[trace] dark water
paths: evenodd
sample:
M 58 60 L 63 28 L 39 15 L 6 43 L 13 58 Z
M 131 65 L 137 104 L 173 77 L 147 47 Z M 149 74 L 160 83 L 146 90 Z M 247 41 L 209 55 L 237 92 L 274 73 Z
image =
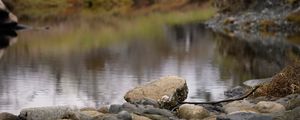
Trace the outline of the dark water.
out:
M 80 27 L 75 31 L 69 28 L 67 24 L 63 23 L 58 25 L 53 25 L 53 29 L 45 31 L 41 30 L 30 30 L 18 32 L 18 36 L 12 32 L 0 35 L 1 58 L 0 63 L 0 112 L 5 111 L 7 112 L 18 113 L 20 109 L 27 107 L 62 105 L 72 105 L 98 107 L 104 105 L 115 103 L 122 103 L 124 93 L 135 86 L 149 82 L 154 79 L 169 75 L 174 75 L 182 77 L 186 79 L 189 87 L 189 93 L 187 101 L 208 101 L 224 99 L 223 92 L 228 89 L 241 84 L 248 79 L 270 77 L 281 69 L 286 62 L 282 59 L 277 60 L 272 57 L 267 57 L 257 53 L 262 53 L 255 48 L 255 44 L 242 41 L 214 33 L 207 29 L 201 24 L 182 25 L 172 26 L 161 26 L 163 38 L 161 39 L 145 38 L 141 37 L 130 40 L 122 41 L 122 40 L 108 44 L 107 45 L 104 41 L 102 45 L 86 45 L 87 40 L 82 35 L 77 33 L 86 31 L 87 27 Z M 281 57 L 286 55 L 282 51 L 276 52 L 275 50 L 275 55 Z M 77 40 L 84 40 L 85 42 L 73 43 Z M 62 38 L 55 36 L 67 36 Z M 71 47 L 70 44 L 76 44 Z M 270 49 L 278 49 L 270 47 Z

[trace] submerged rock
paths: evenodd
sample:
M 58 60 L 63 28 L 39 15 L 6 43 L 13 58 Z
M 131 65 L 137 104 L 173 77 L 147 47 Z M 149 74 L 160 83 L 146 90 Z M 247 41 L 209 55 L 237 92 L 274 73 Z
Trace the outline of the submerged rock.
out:
M 64 119 L 73 119 L 75 120 L 80 119 L 79 113 L 79 109 L 77 107 L 73 106 L 54 106 L 52 107 L 44 107 L 28 108 L 21 110 L 21 112 L 19 116 L 21 119 L 30 120 L 47 120 Z
M 178 114 L 180 118 L 187 119 L 201 119 L 205 118 L 209 116 L 209 113 L 204 107 L 190 104 L 186 104 L 182 105 L 179 107 Z
M 180 102 L 184 101 L 187 97 L 188 92 L 188 88 L 185 80 L 182 78 L 174 76 L 167 76 L 169 77 L 164 77 L 154 81 L 148 84 L 137 87 L 127 92 L 124 98 L 127 102 L 134 103 L 141 101 L 145 99 L 151 99 L 155 100 L 159 103 L 162 108 L 165 108 L 170 109 L 175 106 Z
M 239 86 L 235 87 L 231 89 L 224 92 L 224 94 L 225 96 L 230 98 L 235 97 L 240 97 L 244 95 L 246 93 L 247 89 L 243 87 Z

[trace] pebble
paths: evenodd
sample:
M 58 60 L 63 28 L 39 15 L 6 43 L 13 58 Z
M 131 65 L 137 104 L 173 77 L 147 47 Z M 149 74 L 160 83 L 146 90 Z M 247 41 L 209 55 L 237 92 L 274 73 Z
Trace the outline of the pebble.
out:
M 183 104 L 185 105 L 181 105 L 178 110 L 178 114 L 180 118 L 187 119 L 201 119 L 205 118 L 209 116 L 209 113 L 204 107 L 190 104 Z
M 274 102 L 265 101 L 261 101 L 255 105 L 254 108 L 255 109 L 261 113 L 269 113 L 280 112 L 285 111 L 285 107 L 282 105 L 278 103 Z
M 132 117 L 130 113 L 126 111 L 122 111 L 117 114 L 117 118 L 124 120 L 132 120 Z
M 226 113 L 230 114 L 230 113 L 243 111 L 246 112 L 258 112 L 252 107 L 255 105 L 245 100 L 239 100 L 241 101 L 236 101 L 228 103 L 229 104 L 224 105 L 224 109 Z
M 115 113 L 116 114 L 122 111 L 122 105 L 114 104 L 112 105 L 110 105 L 109 109 L 109 113 Z

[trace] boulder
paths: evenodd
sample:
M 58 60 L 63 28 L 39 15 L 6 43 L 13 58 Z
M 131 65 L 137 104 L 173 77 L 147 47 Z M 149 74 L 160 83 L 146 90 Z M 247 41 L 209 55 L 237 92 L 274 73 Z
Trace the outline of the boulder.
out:
M 231 114 L 229 113 L 240 112 L 258 112 L 252 107 L 255 105 L 245 100 L 240 100 L 242 101 L 236 101 L 229 103 L 225 105 L 224 104 L 224 109 L 226 113 Z
M 150 99 L 155 100 L 159 103 L 160 107 L 167 108 L 165 109 L 170 109 L 175 106 L 180 102 L 184 101 L 187 97 L 188 92 L 188 88 L 185 80 L 182 78 L 174 76 L 169 76 L 167 77 L 163 77 L 150 83 L 145 85 L 139 86 L 127 92 L 124 98 L 127 102 L 134 103 L 141 101 L 145 99 Z
M 262 113 L 269 113 L 280 112 L 285 111 L 285 107 L 282 105 L 278 103 L 274 102 L 265 101 L 261 101 L 255 105 L 254 108 L 258 111 Z
M 63 119 L 72 119 L 77 120 L 75 119 L 80 119 L 79 116 L 79 109 L 75 106 L 54 106 L 50 107 L 44 107 L 28 108 L 21 110 L 19 117 L 22 119 L 29 120 L 46 120 Z
M 2 112 L 4 113 L 0 113 L 0 120 L 22 120 L 17 116 L 10 113 L 4 112 Z
M 6 7 L 3 2 L 4 1 L 0 0 L 0 9 L 6 9 Z
M 9 11 L 5 5 L 2 0 L 0 0 L 0 30 L 4 31 L 5 30 L 17 30 L 26 28 L 26 26 L 18 24 L 18 19 L 14 14 Z
M 190 104 L 184 104 L 180 106 L 178 112 L 179 117 L 185 119 L 201 119 L 205 118 L 209 116 L 209 113 L 204 107 Z

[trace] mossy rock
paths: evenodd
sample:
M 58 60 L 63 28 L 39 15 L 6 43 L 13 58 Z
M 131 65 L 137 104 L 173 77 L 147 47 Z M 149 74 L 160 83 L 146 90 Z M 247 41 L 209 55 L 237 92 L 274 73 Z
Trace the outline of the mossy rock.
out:
M 285 68 L 279 73 L 275 75 L 270 83 L 262 85 L 262 87 L 261 87 L 257 90 L 256 95 L 261 96 L 281 97 L 283 97 L 292 94 L 299 94 L 300 92 L 300 62 L 298 61 L 295 62 L 295 63 Z

